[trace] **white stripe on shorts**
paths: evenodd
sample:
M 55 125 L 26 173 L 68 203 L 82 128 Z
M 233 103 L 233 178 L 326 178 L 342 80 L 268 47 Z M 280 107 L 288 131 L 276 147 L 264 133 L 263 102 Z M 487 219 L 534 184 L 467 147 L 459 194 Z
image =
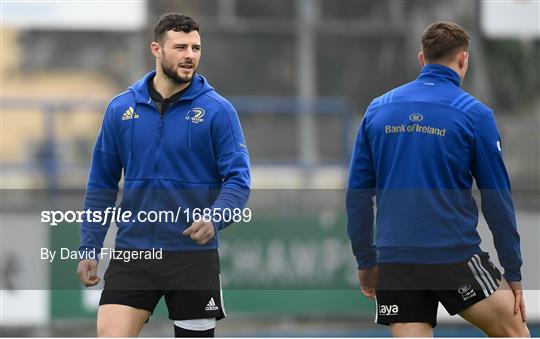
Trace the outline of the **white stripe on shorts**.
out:
M 491 284 L 495 292 L 497 290 L 498 286 L 496 282 L 493 279 L 491 275 L 483 265 L 477 253 L 474 257 L 477 259 L 477 262 L 482 270 L 484 271 L 485 275 Z
M 378 306 L 377 299 L 375 296 L 375 318 L 374 322 L 377 323 L 378 319 Z
M 221 278 L 221 274 L 219 274 L 219 278 L 220 292 L 221 306 L 224 318 L 225 317 L 227 316 L 225 310 L 223 294 L 222 287 Z
M 468 261 L 467 263 L 470 268 L 472 273 L 482 289 L 483 292 L 485 296 L 486 297 L 490 296 L 489 295 L 483 281 L 480 278 L 475 268 L 471 262 L 472 261 Z
M 480 277 L 485 283 L 485 285 L 489 293 L 488 295 L 492 294 L 495 290 L 490 282 L 486 276 L 486 272 L 483 271 L 481 265 L 477 262 L 476 257 L 472 256 L 471 259 L 470 259 L 473 264 L 473 265 L 477 270 L 478 273 Z

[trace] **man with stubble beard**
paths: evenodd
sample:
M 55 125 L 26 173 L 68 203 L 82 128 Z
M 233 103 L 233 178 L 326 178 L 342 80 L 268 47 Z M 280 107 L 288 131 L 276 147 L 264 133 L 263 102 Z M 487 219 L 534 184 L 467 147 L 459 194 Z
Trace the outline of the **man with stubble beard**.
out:
M 128 221 L 117 221 L 116 250 L 154 253 L 162 250 L 162 257 L 140 256 L 128 261 L 112 258 L 104 277 L 105 282 L 97 317 L 97 336 L 137 336 L 163 295 L 177 337 L 213 337 L 216 320 L 224 317 L 219 271 L 218 232 L 230 224 L 224 216 L 227 212 L 244 208 L 250 194 L 250 173 L 248 153 L 238 117 L 232 105 L 217 93 L 197 71 L 201 55 L 201 41 L 198 24 L 190 16 L 171 12 L 161 17 L 154 30 L 154 39 L 150 46 L 156 61 L 156 68 L 113 99 L 108 105 L 94 149 L 83 210 L 102 211 L 115 205 L 122 171 L 124 175 L 123 193 L 119 208 L 134 213 Z M 87 287 L 96 285 L 100 279 L 97 274 L 98 261 L 102 248 L 109 224 L 90 220 L 82 223 L 79 251 L 82 258 L 77 272 L 82 283 Z M 179 211 L 175 217 L 149 221 L 149 211 Z M 210 210 L 210 218 L 198 218 L 190 212 L 195 208 Z

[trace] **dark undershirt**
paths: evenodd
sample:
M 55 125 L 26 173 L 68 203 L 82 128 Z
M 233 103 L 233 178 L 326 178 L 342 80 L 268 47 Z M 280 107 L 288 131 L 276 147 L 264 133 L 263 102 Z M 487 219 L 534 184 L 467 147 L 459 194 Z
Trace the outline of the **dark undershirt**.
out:
M 153 82 L 154 78 L 150 78 L 148 82 L 148 87 L 150 96 L 152 100 L 162 115 L 164 114 L 168 107 L 180 99 L 183 94 L 189 87 L 189 85 L 182 90 L 174 94 L 169 98 L 163 98 L 159 92 L 154 88 Z

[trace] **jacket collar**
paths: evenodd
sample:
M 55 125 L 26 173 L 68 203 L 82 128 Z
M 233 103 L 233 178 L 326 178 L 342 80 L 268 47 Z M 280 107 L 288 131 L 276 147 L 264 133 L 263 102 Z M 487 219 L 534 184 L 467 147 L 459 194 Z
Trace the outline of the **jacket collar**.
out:
M 446 66 L 439 64 L 426 64 L 422 69 L 419 76 L 416 80 L 425 80 L 430 79 L 448 81 L 459 87 L 461 83 L 461 80 L 457 72 Z

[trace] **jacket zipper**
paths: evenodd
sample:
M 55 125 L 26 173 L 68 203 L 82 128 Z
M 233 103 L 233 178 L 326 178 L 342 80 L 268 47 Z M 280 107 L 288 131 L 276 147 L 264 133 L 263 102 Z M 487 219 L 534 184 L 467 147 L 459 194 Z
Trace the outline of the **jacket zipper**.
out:
M 164 119 L 165 112 L 158 111 L 160 115 L 159 124 L 159 134 L 157 147 L 156 158 L 156 162 L 154 167 L 155 171 L 155 180 L 158 180 L 158 178 L 160 167 L 160 161 L 163 135 Z M 150 246 L 153 246 L 155 238 L 156 229 L 156 225 L 154 222 L 151 227 L 152 230 L 151 235 L 151 239 Z M 155 202 L 158 201 L 157 196 L 157 192 L 156 188 L 153 188 L 154 200 Z M 145 103 L 157 110 L 157 108 L 152 104 L 152 100 L 150 99 Z M 182 100 L 179 100 L 168 107 L 167 110 L 172 109 L 170 108 Z M 157 207 L 158 206 L 154 205 L 155 212 Z
M 161 155 L 162 151 L 163 127 L 164 123 L 164 112 L 160 111 L 159 114 L 160 114 L 159 125 L 158 130 L 159 128 L 159 134 L 157 147 L 155 169 L 155 181 L 159 180 L 160 160 Z M 153 248 L 155 238 L 156 228 L 156 223 L 153 223 L 151 229 L 152 229 L 151 236 L 151 242 L 150 244 Z M 154 202 L 158 202 L 157 195 L 157 190 L 154 186 L 153 190 L 154 198 Z M 154 205 L 154 211 L 157 211 L 159 206 Z

